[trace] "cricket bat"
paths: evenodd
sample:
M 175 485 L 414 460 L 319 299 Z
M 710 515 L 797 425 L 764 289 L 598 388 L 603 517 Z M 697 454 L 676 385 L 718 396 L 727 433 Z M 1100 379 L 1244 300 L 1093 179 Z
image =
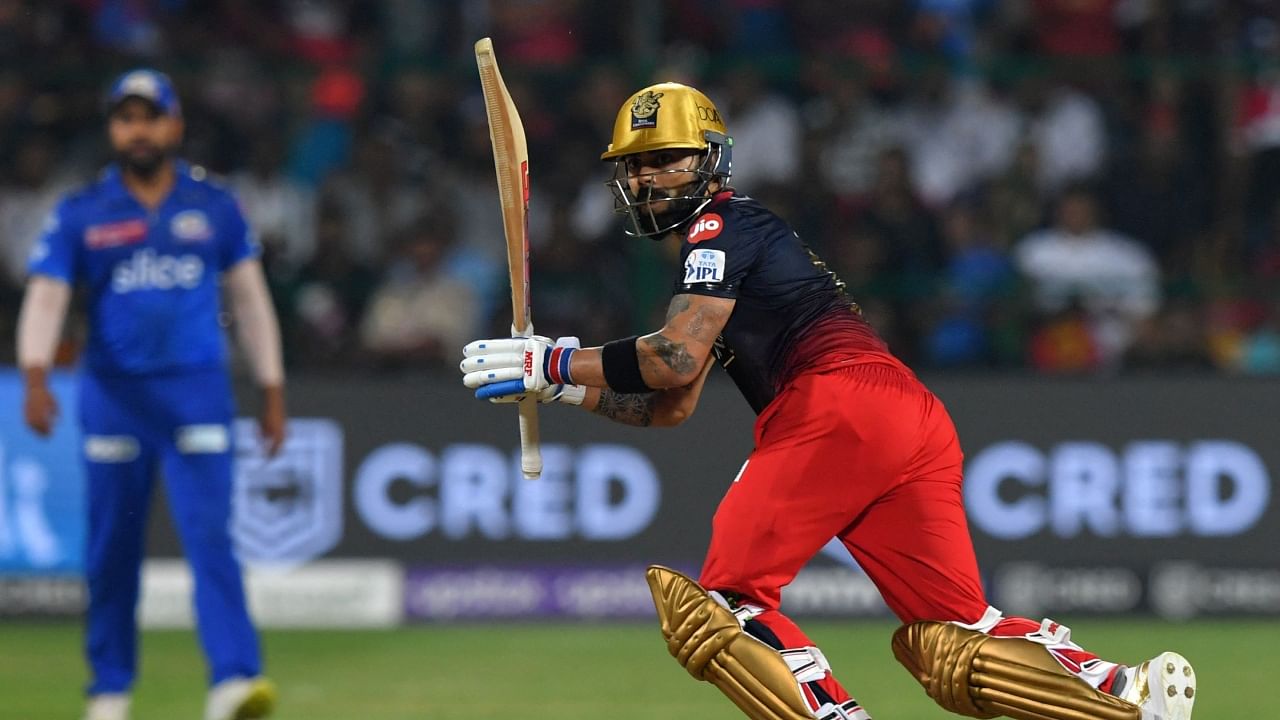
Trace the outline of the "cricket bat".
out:
M 531 336 L 533 332 L 531 316 L 528 219 L 529 185 L 527 144 L 521 120 L 500 73 L 490 38 L 483 38 L 475 43 L 475 54 L 484 97 L 496 170 L 507 250 L 513 316 L 512 335 Z M 542 470 L 536 396 L 530 393 L 518 403 L 521 450 L 521 467 L 525 478 L 538 478 Z

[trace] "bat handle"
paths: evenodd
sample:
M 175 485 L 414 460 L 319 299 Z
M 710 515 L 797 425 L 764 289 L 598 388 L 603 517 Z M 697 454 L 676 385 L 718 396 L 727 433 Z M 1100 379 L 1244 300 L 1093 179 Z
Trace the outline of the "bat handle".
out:
M 531 393 L 518 403 L 521 452 L 521 468 L 525 479 L 535 479 L 541 476 L 543 464 L 540 450 L 539 427 L 537 412 L 538 404 L 537 395 Z M 533 328 L 526 315 L 525 327 L 520 331 L 512 324 L 512 336 L 532 337 L 534 333 Z
M 543 463 L 540 450 L 539 437 L 539 427 L 537 413 L 538 402 L 536 396 L 530 394 L 518 403 L 521 450 L 521 469 L 526 479 L 536 479 L 541 475 Z

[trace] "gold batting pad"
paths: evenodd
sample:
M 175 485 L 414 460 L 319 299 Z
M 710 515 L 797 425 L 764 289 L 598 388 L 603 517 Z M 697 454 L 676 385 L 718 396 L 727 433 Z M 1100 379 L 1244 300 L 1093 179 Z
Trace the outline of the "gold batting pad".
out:
M 947 710 L 972 717 L 991 718 L 1002 715 L 1021 720 L 1140 720 L 1140 711 L 1137 706 L 1093 688 L 1063 668 L 1042 645 L 1022 638 L 996 638 L 949 623 L 923 621 L 901 627 L 893 636 L 892 645 L 895 656 L 925 688 L 928 695 Z
M 732 612 L 719 603 L 692 579 L 676 571 L 660 566 L 651 566 L 646 572 L 646 579 L 651 590 L 669 652 L 696 679 L 708 681 L 719 689 L 752 720 L 813 720 L 814 716 L 806 704 L 791 670 L 778 652 L 744 632 Z

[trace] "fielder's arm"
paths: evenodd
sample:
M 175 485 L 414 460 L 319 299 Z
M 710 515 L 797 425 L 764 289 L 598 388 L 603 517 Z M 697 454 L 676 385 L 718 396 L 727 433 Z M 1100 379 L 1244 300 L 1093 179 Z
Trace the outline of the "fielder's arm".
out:
M 655 390 L 682 388 L 698 380 L 711 356 L 715 339 L 720 335 L 736 304 L 736 300 L 691 294 L 679 294 L 672 297 L 663 329 L 635 340 L 635 351 L 643 384 Z M 609 387 L 604 368 L 604 348 L 589 348 L 574 353 L 571 360 L 570 373 L 576 383 L 592 387 Z
M 710 370 L 714 363 L 712 358 L 708 357 L 701 372 L 693 382 L 685 386 L 646 393 L 620 393 L 607 388 L 587 388 L 582 407 L 597 414 L 623 424 L 644 427 L 671 427 L 679 425 L 689 418 L 695 409 Z
M 241 344 L 245 351 L 255 379 L 262 390 L 262 407 L 260 413 L 260 421 L 268 455 L 276 455 L 284 440 L 286 416 L 284 392 L 284 371 L 279 327 L 260 262 L 255 259 L 246 259 L 231 267 L 223 276 Z
M 19 315 L 17 330 L 17 358 L 24 380 L 24 417 L 27 424 L 38 434 L 45 436 L 51 432 L 59 412 L 57 403 L 48 386 L 48 372 L 53 363 L 72 294 L 71 286 L 63 280 L 41 275 L 33 275 L 28 282 Z
M 46 372 L 53 362 L 72 293 L 70 285 L 59 279 L 41 275 L 33 275 L 28 282 L 19 314 L 17 332 L 17 358 L 19 366 L 25 372 L 34 370 Z

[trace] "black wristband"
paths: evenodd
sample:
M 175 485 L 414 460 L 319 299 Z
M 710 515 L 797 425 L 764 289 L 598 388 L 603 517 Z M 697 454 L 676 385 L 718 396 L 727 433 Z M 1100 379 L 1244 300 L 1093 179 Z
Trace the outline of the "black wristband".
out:
M 654 390 L 645 383 L 640 370 L 637 348 L 638 335 L 609 342 L 602 347 L 602 369 L 609 388 L 620 393 L 648 393 Z

